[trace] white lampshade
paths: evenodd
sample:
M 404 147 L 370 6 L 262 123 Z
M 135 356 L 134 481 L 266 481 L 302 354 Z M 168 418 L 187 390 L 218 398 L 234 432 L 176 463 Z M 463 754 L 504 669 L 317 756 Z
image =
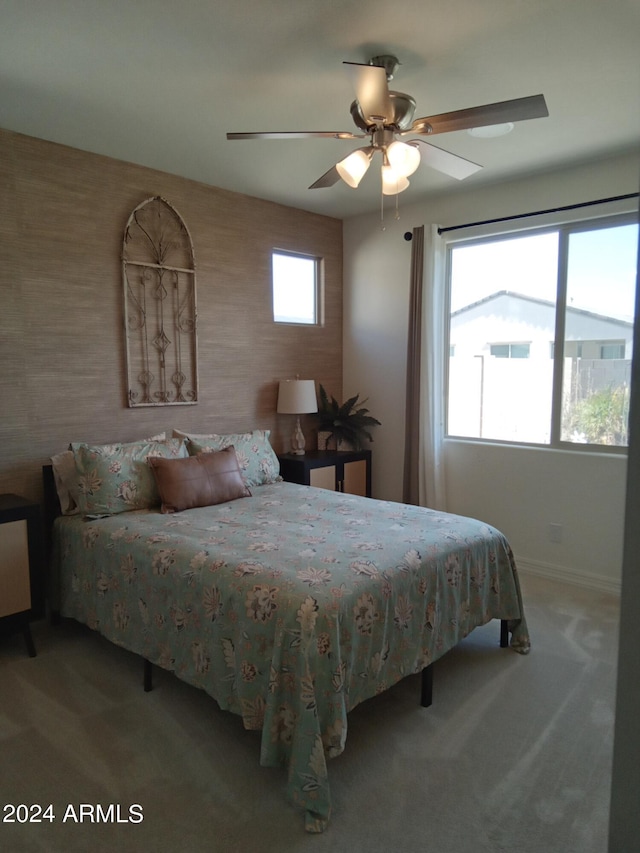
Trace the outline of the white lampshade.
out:
M 336 169 L 343 181 L 353 188 L 357 188 L 362 178 L 368 169 L 371 161 L 371 153 L 364 149 L 358 149 L 336 164 Z
M 409 181 L 406 177 L 398 175 L 390 165 L 383 165 L 381 170 L 382 178 L 382 191 L 384 195 L 392 195 L 397 194 L 407 189 L 409 185 Z
M 389 163 L 397 175 L 403 177 L 407 177 L 415 172 L 420 163 L 420 152 L 415 145 L 409 144 L 396 140 L 389 145 L 387 149 L 387 155 Z
M 317 412 L 317 400 L 314 380 L 289 379 L 280 381 L 279 386 L 277 406 L 277 412 L 285 414 L 301 414 Z

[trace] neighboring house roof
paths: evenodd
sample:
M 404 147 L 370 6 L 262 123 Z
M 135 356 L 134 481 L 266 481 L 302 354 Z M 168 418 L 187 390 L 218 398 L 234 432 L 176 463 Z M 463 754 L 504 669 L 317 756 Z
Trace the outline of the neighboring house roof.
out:
M 500 290 L 465 306 L 455 311 L 451 312 L 451 317 L 457 317 L 463 313 L 495 300 L 502 297 L 506 297 L 525 301 L 533 304 L 540 305 L 555 309 L 555 303 L 551 301 L 518 293 L 514 291 L 504 290 Z M 615 323 L 626 328 L 633 328 L 634 323 L 620 318 L 602 314 L 575 307 L 568 305 L 566 312 Z

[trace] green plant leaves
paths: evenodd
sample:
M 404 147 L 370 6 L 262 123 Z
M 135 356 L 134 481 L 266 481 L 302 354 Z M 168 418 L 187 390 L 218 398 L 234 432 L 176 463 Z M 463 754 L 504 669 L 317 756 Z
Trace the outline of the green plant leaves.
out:
M 319 430 L 328 432 L 334 437 L 348 442 L 358 449 L 360 448 L 364 438 L 374 441 L 369 428 L 377 425 L 381 425 L 379 420 L 369 414 L 369 410 L 362 404 L 367 403 L 367 399 L 360 401 L 359 394 L 352 396 L 341 405 L 332 395 L 331 398 L 321 384 L 319 390 L 320 403 L 317 418 Z

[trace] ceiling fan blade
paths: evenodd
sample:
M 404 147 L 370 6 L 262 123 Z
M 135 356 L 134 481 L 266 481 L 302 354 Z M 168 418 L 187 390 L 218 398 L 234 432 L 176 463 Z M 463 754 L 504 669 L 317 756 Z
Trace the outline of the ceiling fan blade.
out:
M 510 122 L 515 122 L 548 116 L 548 111 L 544 96 L 540 95 L 530 96 L 441 114 L 434 116 L 416 119 L 411 127 L 403 134 L 414 133 L 433 134 L 450 132 Z
M 310 189 L 331 187 L 340 180 L 340 176 L 335 165 L 334 165 L 308 188 Z
M 350 132 L 328 131 L 292 131 L 288 132 L 256 132 L 226 133 L 227 140 L 260 139 L 273 139 L 277 140 L 286 139 L 317 138 L 352 139 L 359 139 L 364 138 L 364 134 L 354 134 Z
M 421 139 L 413 141 L 421 143 L 421 163 L 458 180 L 462 180 L 483 168 L 482 166 L 446 151 L 439 148 Z
M 364 119 L 367 124 L 381 124 L 390 119 L 392 112 L 386 73 L 385 69 L 381 66 L 348 62 L 342 63 L 347 67 L 352 79 L 358 102 Z

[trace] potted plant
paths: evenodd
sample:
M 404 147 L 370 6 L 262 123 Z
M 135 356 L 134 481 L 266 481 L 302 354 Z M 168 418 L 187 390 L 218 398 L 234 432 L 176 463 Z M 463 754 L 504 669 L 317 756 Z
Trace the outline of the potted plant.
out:
M 369 429 L 381 423 L 369 414 L 369 410 L 364 405 L 368 400 L 359 401 L 359 393 L 340 405 L 333 396 L 329 397 L 324 387 L 319 384 L 319 401 L 318 412 L 316 416 L 318 427 L 318 449 L 327 449 L 330 443 L 335 445 L 337 449 L 360 449 L 365 438 L 374 441 Z

